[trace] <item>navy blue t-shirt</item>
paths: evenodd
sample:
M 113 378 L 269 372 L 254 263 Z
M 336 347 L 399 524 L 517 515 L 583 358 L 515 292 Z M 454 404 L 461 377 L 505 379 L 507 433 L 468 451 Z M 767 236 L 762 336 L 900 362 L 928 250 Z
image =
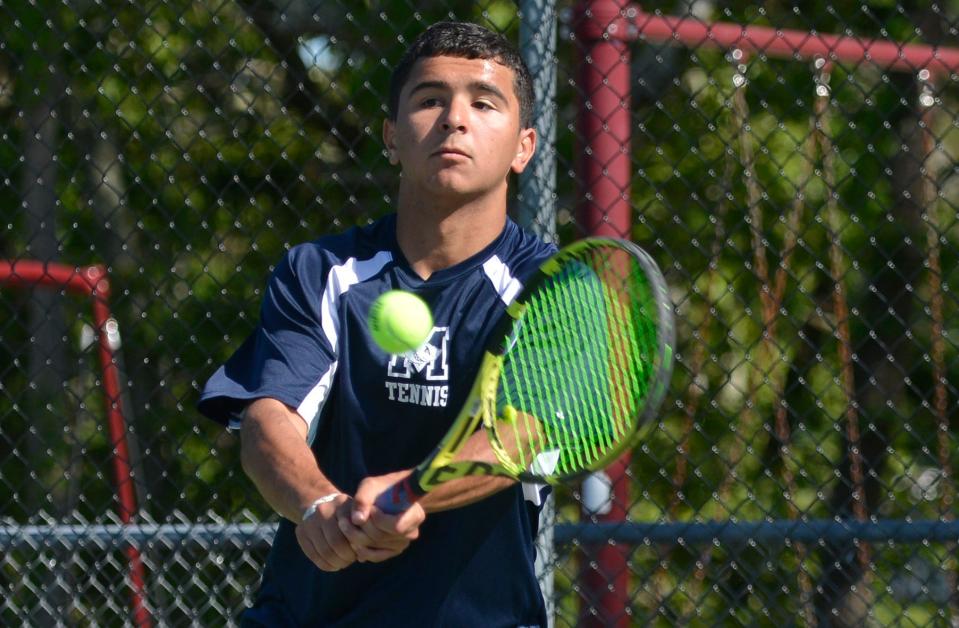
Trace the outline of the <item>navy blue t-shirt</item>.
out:
M 464 403 L 475 377 L 489 333 L 522 286 L 522 281 L 556 249 L 529 235 L 509 219 L 501 235 L 480 253 L 423 281 L 410 268 L 396 244 L 394 214 L 369 225 L 292 248 L 275 270 L 266 292 L 257 329 L 207 382 L 198 407 L 204 415 L 236 428 L 247 402 L 269 396 L 293 407 L 309 426 L 309 442 L 322 471 L 340 490 L 352 494 L 364 478 L 415 466 L 435 447 Z M 534 545 L 542 487 L 518 485 L 469 506 L 428 515 L 419 536 L 403 554 L 382 563 L 356 563 L 339 572 L 327 573 L 316 568 L 299 549 L 292 522 L 281 519 L 254 607 L 244 612 L 244 622 L 276 626 L 439 626 L 478 627 L 546 625 L 544 604 L 534 573 Z M 434 328 L 426 344 L 412 356 L 388 355 L 372 341 L 366 322 L 373 299 L 389 289 L 410 290 L 425 299 L 434 314 Z

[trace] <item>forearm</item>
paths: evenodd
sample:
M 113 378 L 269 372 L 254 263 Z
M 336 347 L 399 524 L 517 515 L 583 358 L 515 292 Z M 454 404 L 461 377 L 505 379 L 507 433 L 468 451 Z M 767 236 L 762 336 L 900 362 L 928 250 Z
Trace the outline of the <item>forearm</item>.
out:
M 297 414 L 280 402 L 270 399 L 261 399 L 252 403 L 247 410 L 241 428 L 241 460 L 244 470 L 267 502 L 280 514 L 295 523 L 299 523 L 303 510 L 318 497 L 339 491 L 318 467 L 316 460 L 306 441 L 306 424 Z
M 490 476 L 468 476 L 440 484 L 421 499 L 421 503 L 426 512 L 434 512 L 461 507 L 484 499 L 515 484 L 516 480 L 508 477 Z M 480 429 L 469 438 L 455 458 L 456 461 L 473 460 L 497 464 L 497 459 L 491 448 L 486 434 Z
M 482 500 L 515 484 L 516 480 L 504 477 L 487 476 L 485 477 L 467 477 L 448 481 L 438 486 L 420 500 L 425 512 L 430 513 L 462 507 Z

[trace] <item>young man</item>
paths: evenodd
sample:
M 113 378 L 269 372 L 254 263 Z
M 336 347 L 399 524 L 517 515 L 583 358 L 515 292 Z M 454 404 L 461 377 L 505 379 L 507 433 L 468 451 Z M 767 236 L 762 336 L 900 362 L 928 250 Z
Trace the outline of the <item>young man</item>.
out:
M 439 23 L 415 40 L 395 70 L 390 85 L 390 115 L 382 130 L 390 161 L 402 169 L 396 212 L 372 224 L 293 248 L 277 267 L 267 289 L 257 330 L 207 383 L 199 407 L 205 415 L 240 429 L 242 465 L 266 500 L 283 516 L 268 561 L 255 605 L 243 614 L 244 625 L 293 626 L 546 626 L 544 604 L 533 572 L 533 541 L 538 525 L 539 492 L 502 478 L 463 478 L 440 487 L 402 514 L 390 516 L 374 507 L 376 497 L 420 462 L 442 437 L 468 395 L 487 337 L 523 279 L 554 249 L 523 232 L 506 215 L 508 175 L 523 171 L 535 151 L 536 136 L 531 124 L 532 91 L 529 73 L 517 52 L 500 36 L 473 24 Z M 435 319 L 426 360 L 386 354 L 373 343 L 366 322 L 370 306 L 379 293 L 396 288 L 413 291 L 429 303 Z M 466 445 L 463 458 L 492 457 L 479 432 Z

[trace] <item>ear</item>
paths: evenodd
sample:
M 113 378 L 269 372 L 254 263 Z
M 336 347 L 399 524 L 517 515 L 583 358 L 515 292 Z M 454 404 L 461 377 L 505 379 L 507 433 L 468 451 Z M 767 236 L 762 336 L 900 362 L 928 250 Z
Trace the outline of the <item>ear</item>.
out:
M 388 154 L 389 163 L 392 165 L 399 165 L 399 158 L 395 143 L 395 125 L 390 119 L 385 119 L 383 123 L 382 132 L 382 138 Z
M 512 171 L 518 174 L 524 171 L 528 163 L 532 158 L 535 152 L 537 144 L 537 136 L 535 128 L 521 129 L 517 144 L 516 154 L 511 164 Z

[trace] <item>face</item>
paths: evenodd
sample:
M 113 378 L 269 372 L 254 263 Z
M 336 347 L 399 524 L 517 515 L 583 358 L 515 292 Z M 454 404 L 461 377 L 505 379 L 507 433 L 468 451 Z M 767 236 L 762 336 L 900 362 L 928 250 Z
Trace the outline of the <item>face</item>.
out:
M 391 163 L 402 165 L 403 183 L 437 195 L 469 197 L 505 189 L 509 172 L 522 172 L 535 151 L 535 130 L 519 128 L 519 103 L 513 87 L 514 74 L 512 70 L 492 60 L 474 59 L 441 56 L 421 58 L 414 66 L 400 94 L 396 121 L 385 121 L 383 132 Z

